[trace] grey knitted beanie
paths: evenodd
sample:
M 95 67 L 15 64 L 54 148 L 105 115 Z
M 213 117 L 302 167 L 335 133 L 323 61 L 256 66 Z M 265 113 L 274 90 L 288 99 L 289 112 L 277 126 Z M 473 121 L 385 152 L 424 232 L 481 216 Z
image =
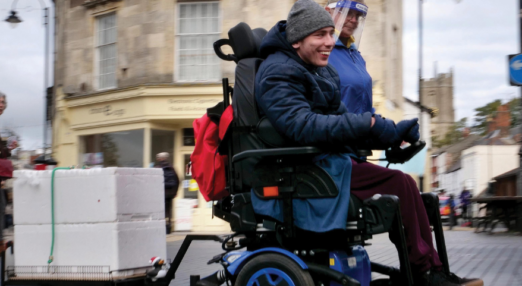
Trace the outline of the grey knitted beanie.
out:
M 292 7 L 288 15 L 287 22 L 286 33 L 287 41 L 292 44 L 306 37 L 316 31 L 326 27 L 335 27 L 334 23 L 329 13 L 321 6 L 312 0 L 298 0 Z

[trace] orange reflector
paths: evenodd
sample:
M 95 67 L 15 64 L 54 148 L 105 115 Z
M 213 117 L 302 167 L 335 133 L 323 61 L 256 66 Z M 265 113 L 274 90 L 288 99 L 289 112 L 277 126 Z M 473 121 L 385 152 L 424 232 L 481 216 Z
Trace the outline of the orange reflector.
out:
M 270 197 L 279 196 L 278 186 L 273 186 L 271 187 L 263 187 L 263 195 L 266 197 Z

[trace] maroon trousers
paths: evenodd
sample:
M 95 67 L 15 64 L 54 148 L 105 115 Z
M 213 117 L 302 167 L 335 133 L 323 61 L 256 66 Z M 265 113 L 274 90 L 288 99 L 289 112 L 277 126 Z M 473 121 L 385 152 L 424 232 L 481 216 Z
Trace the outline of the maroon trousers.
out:
M 352 160 L 351 193 L 363 200 L 371 197 L 376 194 L 387 194 L 397 196 L 400 200 L 400 206 L 409 254 L 409 259 L 414 271 L 424 272 L 431 268 L 442 269 L 442 264 L 433 245 L 432 236 L 427 214 L 415 181 L 408 175 L 400 171 L 385 168 L 371 163 Z M 390 238 L 395 244 L 396 236 L 390 232 Z

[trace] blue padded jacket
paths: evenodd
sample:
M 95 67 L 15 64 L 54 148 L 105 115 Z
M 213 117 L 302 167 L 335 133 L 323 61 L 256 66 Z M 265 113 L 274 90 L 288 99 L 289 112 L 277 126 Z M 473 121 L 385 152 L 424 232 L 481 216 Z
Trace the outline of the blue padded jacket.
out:
M 299 228 L 316 232 L 323 232 L 335 229 L 344 229 L 346 225 L 350 195 L 351 169 L 351 157 L 356 149 L 356 142 L 370 137 L 371 111 L 360 114 L 348 113 L 348 109 L 341 101 L 338 73 L 331 66 L 317 67 L 305 64 L 287 41 L 285 33 L 286 21 L 281 21 L 268 32 L 261 45 L 261 55 L 267 59 L 261 64 L 256 76 L 255 89 L 256 100 L 261 113 L 266 116 L 279 133 L 298 144 L 306 146 L 316 146 L 330 152 L 319 156 L 314 160 L 315 164 L 329 173 L 339 190 L 339 196 L 332 198 L 302 199 L 293 199 L 294 224 Z M 252 202 L 256 213 L 272 217 L 283 222 L 282 202 L 278 200 L 262 200 L 252 191 Z

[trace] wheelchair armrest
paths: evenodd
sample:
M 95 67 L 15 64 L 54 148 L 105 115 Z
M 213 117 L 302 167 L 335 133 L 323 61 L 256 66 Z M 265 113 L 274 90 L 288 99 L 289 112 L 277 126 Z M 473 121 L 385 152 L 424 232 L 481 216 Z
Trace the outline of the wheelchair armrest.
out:
M 324 152 L 316 147 L 291 147 L 289 148 L 279 148 L 256 150 L 250 150 L 239 153 L 233 156 L 232 161 L 234 163 L 241 161 L 248 158 L 255 157 L 268 157 L 272 156 L 293 155 L 318 154 Z

